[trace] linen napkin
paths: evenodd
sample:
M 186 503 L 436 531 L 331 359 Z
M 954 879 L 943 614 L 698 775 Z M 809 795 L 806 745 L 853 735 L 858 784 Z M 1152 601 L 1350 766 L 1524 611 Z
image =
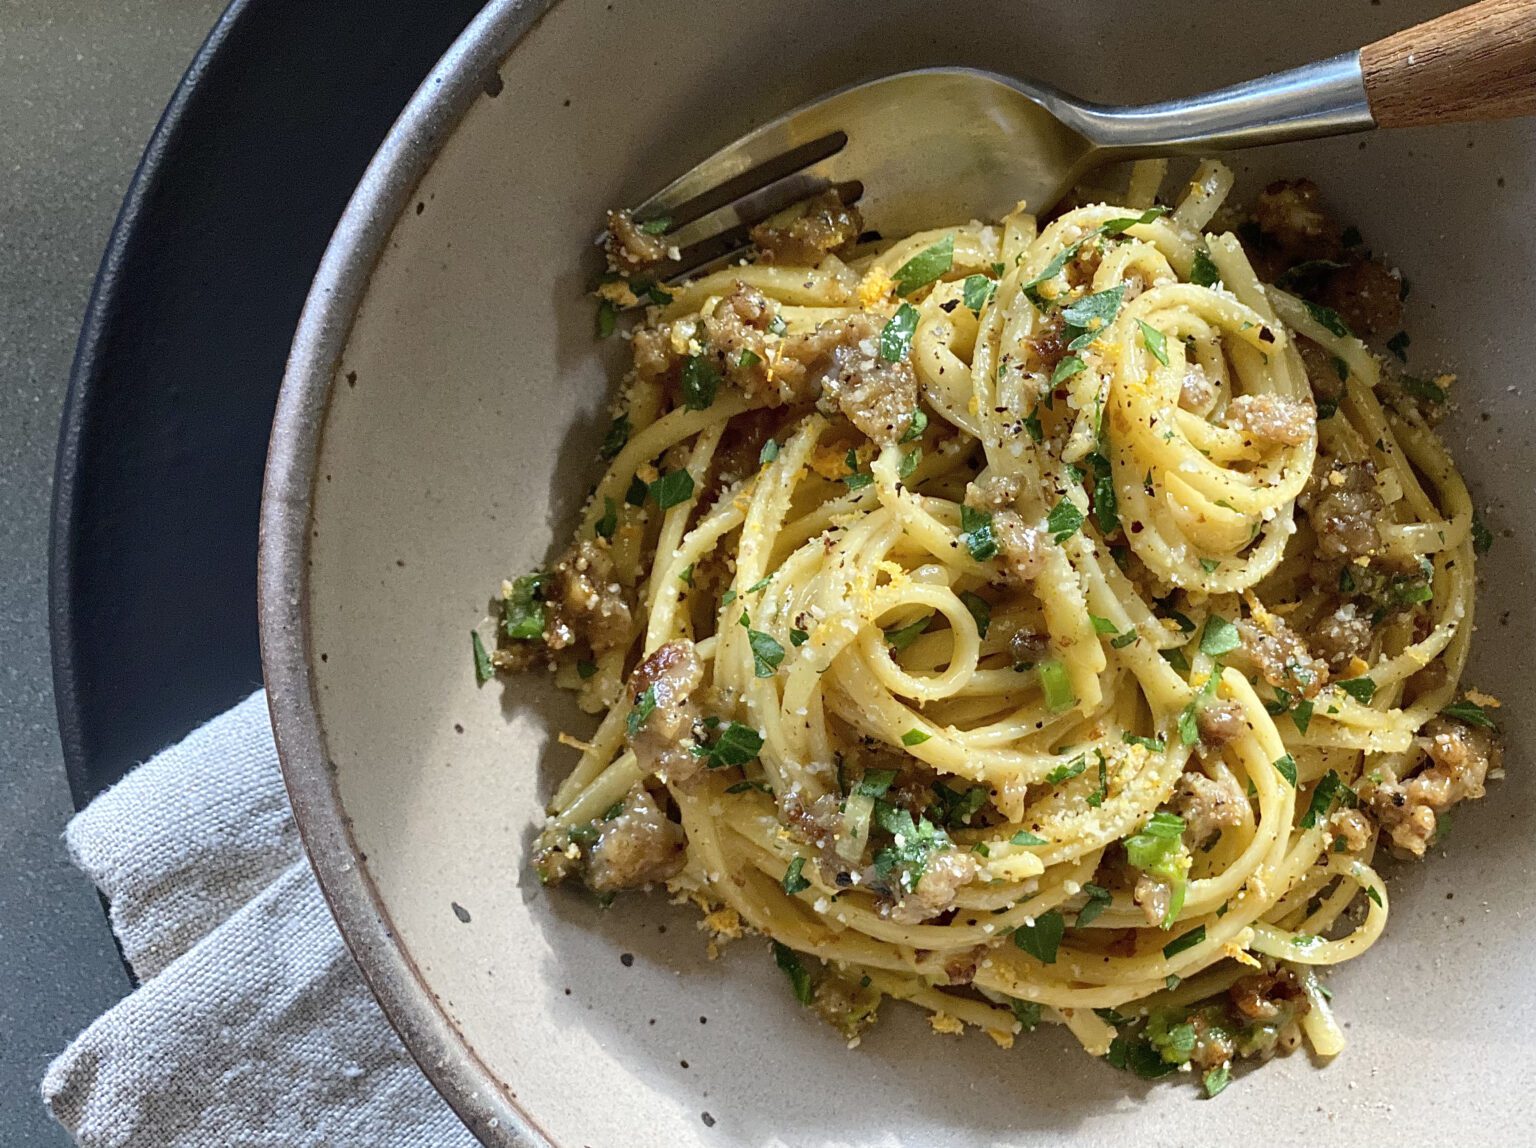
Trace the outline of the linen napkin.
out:
M 47 1069 L 41 1092 L 53 1115 L 85 1148 L 384 1148 L 470 1148 L 476 1141 L 419 1071 L 384 1018 L 341 939 L 301 849 L 281 780 L 264 694 L 257 693 L 138 768 L 74 818 L 64 833 L 71 857 L 108 899 L 113 928 L 141 986 L 86 1029 Z

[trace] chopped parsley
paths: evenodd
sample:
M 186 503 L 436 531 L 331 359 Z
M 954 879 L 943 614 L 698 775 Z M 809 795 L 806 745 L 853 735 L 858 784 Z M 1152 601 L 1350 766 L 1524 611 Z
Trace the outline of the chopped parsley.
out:
M 1047 518 L 1047 527 L 1057 545 L 1062 544 L 1080 529 L 1084 521 L 1084 516 L 1079 508 L 1070 499 L 1062 498 L 1050 511 Z
M 1053 387 L 1073 377 L 1086 369 L 1086 364 L 1083 359 L 1075 355 L 1069 355 L 1060 360 L 1053 372 L 1050 379 L 1050 383 Z
M 1021 925 L 1014 931 L 1013 938 L 1016 946 L 1045 964 L 1054 964 L 1057 960 L 1059 947 L 1064 931 L 1064 918 L 1058 910 L 1052 909 L 1035 918 L 1032 924 Z
M 694 755 L 707 759 L 707 768 L 736 767 L 743 766 L 757 757 L 764 743 L 764 737 L 756 730 L 733 720 L 727 724 L 713 743 L 700 743 L 693 748 Z
M 977 786 L 959 790 L 953 789 L 940 782 L 934 782 L 933 789 L 938 802 L 927 811 L 929 817 L 945 826 L 956 828 L 968 826 L 981 807 L 986 803 L 989 791 L 985 786 Z
M 510 594 L 504 598 L 502 605 L 502 629 L 507 637 L 522 640 L 530 640 L 542 637 L 545 625 L 545 614 L 540 592 L 545 575 L 537 572 L 521 576 L 514 581 Z
M 1404 393 L 1414 398 L 1437 404 L 1445 404 L 1449 397 L 1446 391 L 1434 382 L 1414 376 L 1404 375 L 1399 378 L 1399 384 Z
M 1335 770 L 1330 769 L 1318 782 L 1314 788 L 1308 810 L 1299 822 L 1300 828 L 1313 828 L 1321 818 L 1326 817 L 1336 804 L 1351 808 L 1358 805 L 1358 796 L 1352 788 L 1345 783 Z
M 610 496 L 604 499 L 605 512 L 594 525 L 596 535 L 606 540 L 612 540 L 617 524 L 617 510 L 614 501 Z
M 811 887 L 811 882 L 802 875 L 805 860 L 804 856 L 796 856 L 789 864 L 782 879 L 782 887 L 785 893 L 792 896 Z
M 1182 907 L 1191 859 L 1183 840 L 1184 818 L 1158 810 L 1140 830 L 1123 841 L 1128 864 L 1169 884 L 1173 893 L 1163 920 L 1163 928 L 1169 927 Z
M 898 651 L 906 649 L 926 630 L 932 619 L 932 615 L 928 614 L 904 627 L 885 631 L 884 635 L 888 644 Z
M 630 422 L 626 413 L 613 419 L 599 449 L 600 456 L 604 459 L 610 459 L 616 456 L 627 443 L 631 432 Z
M 749 348 L 743 348 L 738 357 L 737 362 L 737 368 L 745 370 L 762 363 L 761 357 Z
M 1037 671 L 1048 708 L 1054 713 L 1064 712 L 1077 704 L 1077 699 L 1065 667 L 1061 661 L 1054 659 L 1049 659 L 1038 664 Z
M 896 770 L 868 770 L 854 787 L 853 794 L 871 797 L 880 797 L 884 795 L 896 778 Z
M 1138 631 L 1133 628 L 1128 628 L 1127 630 L 1119 634 L 1111 640 L 1110 644 L 1112 648 L 1117 650 L 1123 649 L 1136 641 L 1139 636 Z
M 910 747 L 919 745 L 930 739 L 932 735 L 921 729 L 915 727 L 903 734 L 901 740 L 903 745 Z
M 649 494 L 649 487 L 637 476 L 632 476 L 630 485 L 626 491 L 625 500 L 626 504 L 638 507 L 644 504 Z
M 1149 223 L 1169 213 L 1170 209 L 1164 206 L 1157 205 L 1145 210 L 1139 217 L 1118 217 L 1110 220 L 1100 226 L 1097 231 L 1108 237 L 1117 237 L 1133 226 Z
M 657 706 L 657 701 L 654 684 L 638 696 L 630 712 L 626 716 L 625 727 L 628 738 L 633 739 Z
M 1241 638 L 1235 625 L 1218 615 L 1212 613 L 1207 619 L 1200 640 L 1200 652 L 1212 657 L 1220 657 L 1237 649 L 1241 643 Z
M 681 374 L 680 389 L 686 408 L 692 410 L 705 410 L 714 403 L 721 377 L 709 355 L 690 355 L 685 362 Z
M 978 636 L 984 639 L 987 635 L 990 626 L 991 610 L 988 602 L 972 591 L 963 591 L 958 595 L 975 622 Z
M 879 337 L 879 357 L 884 361 L 893 363 L 903 361 L 910 352 L 913 337 L 918 320 L 918 312 L 909 304 L 903 303 L 883 328 Z
M 792 646 L 797 648 L 806 642 L 809 636 L 807 631 L 792 628 L 789 633 Z
M 904 453 L 898 467 L 898 477 L 903 481 L 910 478 L 921 461 L 922 451 L 920 447 L 914 447 L 911 451 Z
M 1446 706 L 1440 712 L 1444 716 L 1468 725 L 1494 730 L 1498 728 L 1485 708 L 1465 699 Z
M 1112 902 L 1112 895 L 1108 889 L 1092 883 L 1085 883 L 1082 887 L 1082 891 L 1088 894 L 1088 900 L 1076 916 L 1075 927 L 1083 927 L 1098 917 Z
M 1369 704 L 1374 696 L 1377 686 L 1373 679 L 1365 677 L 1340 681 L 1335 684 L 1348 695 L 1362 704 Z
M 912 891 L 920 881 L 928 863 L 934 853 L 950 847 L 951 842 L 948 836 L 925 817 L 914 818 L 908 810 L 877 800 L 874 816 L 880 827 L 892 835 L 893 845 L 876 853 L 873 864 L 876 876 L 883 880 L 895 873 L 901 890 Z
M 1407 362 L 1407 349 L 1411 342 L 1409 334 L 1405 331 L 1400 331 L 1388 340 L 1385 345 L 1387 349 L 1402 362 Z
M 993 530 L 993 518 L 991 513 L 976 510 L 966 505 L 961 505 L 962 532 L 960 539 L 966 546 L 972 558 L 979 562 L 994 558 L 998 552 L 998 546 Z
M 1118 633 L 1118 627 L 1109 619 L 1094 615 L 1090 613 L 1089 618 L 1093 628 L 1096 633 L 1101 635 L 1106 634 L 1113 635 Z
M 478 685 L 484 685 L 494 677 L 494 669 L 484 644 L 477 631 L 471 630 L 472 652 L 476 679 Z
M 649 493 L 660 509 L 664 511 L 687 501 L 694 493 L 694 480 L 690 472 L 685 469 L 681 469 L 663 475 L 648 486 Z
M 847 486 L 850 491 L 855 491 L 871 485 L 874 480 L 873 475 L 859 470 L 859 461 L 856 449 L 850 448 L 845 457 L 845 464 L 849 469 L 849 473 L 841 479 Z
M 1321 326 L 1335 336 L 1344 337 L 1351 337 L 1352 333 L 1336 311 L 1316 303 L 1303 299 L 1302 303 L 1313 319 Z
M 1074 778 L 1085 772 L 1086 768 L 1086 755 L 1080 755 L 1066 763 L 1056 766 L 1047 774 L 1045 779 L 1048 784 L 1056 785 Z
M 640 230 L 646 234 L 653 236 L 658 236 L 664 234 L 671 229 L 672 221 L 671 216 L 661 216 L 646 221 L 638 225 Z
M 903 444 L 913 441 L 921 437 L 928 425 L 928 416 L 920 409 L 914 409 L 910 416 L 908 426 L 898 441 Z
M 1027 1032 L 1032 1030 L 1038 1026 L 1042 1013 L 1042 1006 L 1035 1002 L 1022 1000 L 1015 998 L 1009 998 L 1009 1003 L 1012 1011 L 1022 1030 Z
M 804 967 L 798 955 L 791 949 L 775 939 L 772 943 L 772 949 L 776 964 L 789 978 L 795 998 L 803 1005 L 809 1005 L 813 998 L 813 990 L 810 976 Z
M 598 304 L 595 319 L 595 334 L 598 339 L 607 339 L 615 332 L 618 313 L 618 309 L 613 302 L 607 299 L 601 299 Z
M 1203 1075 L 1202 1082 L 1207 1098 L 1213 1098 L 1224 1090 L 1230 1083 L 1231 1075 L 1229 1066 L 1225 1063 L 1208 1070 Z
M 1297 785 L 1297 766 L 1292 755 L 1286 754 L 1272 762 L 1275 768 L 1294 789 Z
M 772 678 L 776 670 L 784 658 L 785 652 L 781 644 L 770 635 L 765 633 L 748 628 L 749 643 L 753 656 L 755 677 L 760 678 Z
M 952 233 L 915 255 L 896 270 L 893 276 L 897 292 L 900 296 L 906 296 L 937 280 L 950 271 L 953 265 L 954 237 Z
M 1118 313 L 1124 299 L 1125 289 L 1124 284 L 1080 298 L 1063 308 L 1061 313 L 1067 327 L 1062 334 L 1069 339 L 1068 350 L 1074 351 L 1083 349 L 1096 339 L 1112 324 Z
M 585 660 L 578 660 L 576 667 L 579 678 L 583 680 L 587 680 L 593 677 L 597 672 L 598 668 L 595 663 Z
M 1127 731 L 1122 733 L 1122 740 L 1127 744 L 1142 746 L 1152 752 L 1162 752 L 1166 750 L 1166 743 L 1161 737 L 1151 738 L 1133 734 Z
M 1189 280 L 1194 285 L 1209 287 L 1214 286 L 1220 279 L 1220 274 L 1205 247 L 1196 249 L 1191 270 Z
M 1485 554 L 1492 548 L 1494 537 L 1491 531 L 1478 515 L 1474 513 L 1471 526 L 1471 536 L 1473 543 L 1474 553 L 1480 556 Z
M 1169 361 L 1166 348 L 1166 336 L 1160 331 L 1152 327 L 1144 321 L 1137 319 L 1143 343 L 1153 356 L 1164 366 L 1169 366 Z
M 1027 830 L 1020 830 L 1010 838 L 1010 844 L 1024 846 L 1032 846 L 1048 844 L 1047 840 Z
M 774 461 L 778 456 L 780 447 L 775 439 L 769 438 L 762 446 L 759 456 L 759 465 L 766 465 Z
M 1164 947 L 1162 951 L 1165 958 L 1171 958 L 1184 951 L 1200 944 L 1206 939 L 1206 930 L 1203 924 L 1169 941 Z
M 963 297 L 964 305 L 978 315 L 994 294 L 997 286 L 996 281 L 978 273 L 966 277 L 963 286 Z

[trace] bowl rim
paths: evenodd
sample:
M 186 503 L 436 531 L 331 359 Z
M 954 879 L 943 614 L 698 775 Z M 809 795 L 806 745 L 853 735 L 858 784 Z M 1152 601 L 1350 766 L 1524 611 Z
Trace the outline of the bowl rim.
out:
M 421 178 L 477 97 L 500 93 L 499 67 L 515 46 L 558 0 L 490 0 L 419 85 L 369 164 L 330 239 L 300 317 L 279 392 L 263 479 L 257 580 L 261 662 L 282 774 L 304 848 L 342 936 L 389 1021 L 420 1068 L 477 1138 L 496 1148 L 552 1148 L 552 1140 L 480 1059 L 433 995 L 411 957 L 401 947 L 377 887 L 358 859 L 358 850 L 338 790 L 316 704 L 311 669 L 307 598 L 311 515 L 319 448 L 333 379 L 378 260 Z

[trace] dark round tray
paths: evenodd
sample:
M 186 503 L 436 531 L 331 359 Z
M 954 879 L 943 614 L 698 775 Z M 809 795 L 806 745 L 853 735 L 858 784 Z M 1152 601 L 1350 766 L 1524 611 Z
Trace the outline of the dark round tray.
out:
M 75 805 L 80 807 L 135 765 L 261 685 L 255 602 L 258 508 L 269 426 L 291 338 L 315 269 L 341 212 L 383 136 L 418 83 L 477 11 L 481 0 L 233 0 L 193 60 L 152 136 L 125 199 L 97 276 L 74 361 L 58 451 L 50 562 L 50 617 L 56 697 L 65 763 Z

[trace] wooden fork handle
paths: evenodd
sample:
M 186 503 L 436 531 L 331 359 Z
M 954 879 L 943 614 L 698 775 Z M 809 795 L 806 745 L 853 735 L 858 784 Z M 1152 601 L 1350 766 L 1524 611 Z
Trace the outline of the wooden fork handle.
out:
M 1485 0 L 1397 33 L 1360 49 L 1360 62 L 1371 113 L 1381 128 L 1499 119 L 1536 114 L 1536 0 Z

